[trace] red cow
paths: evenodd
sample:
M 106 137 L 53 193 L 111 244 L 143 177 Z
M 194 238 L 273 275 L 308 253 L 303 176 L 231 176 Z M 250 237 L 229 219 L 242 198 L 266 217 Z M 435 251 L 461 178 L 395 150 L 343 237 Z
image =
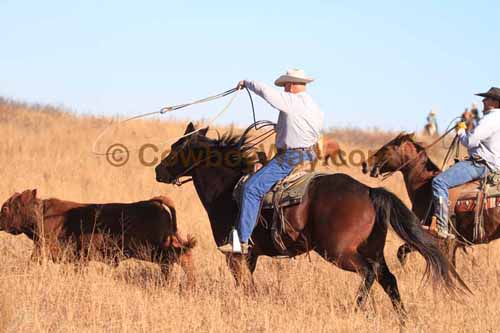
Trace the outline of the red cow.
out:
M 167 277 L 173 263 L 179 263 L 186 273 L 189 286 L 194 282 L 192 258 L 192 250 L 196 243 L 195 239 L 189 236 L 184 241 L 177 230 L 176 212 L 172 202 L 169 198 L 161 196 L 149 200 L 131 203 L 86 204 L 64 201 L 57 199 L 38 199 L 35 190 L 27 190 L 21 193 L 16 193 L 3 204 L 0 214 L 0 229 L 12 234 L 25 234 L 34 241 L 33 258 L 38 258 L 42 251 L 52 259 L 56 261 L 63 259 L 77 259 L 84 261 L 91 259 L 105 260 L 117 265 L 122 258 L 135 258 L 159 263 L 163 272 Z

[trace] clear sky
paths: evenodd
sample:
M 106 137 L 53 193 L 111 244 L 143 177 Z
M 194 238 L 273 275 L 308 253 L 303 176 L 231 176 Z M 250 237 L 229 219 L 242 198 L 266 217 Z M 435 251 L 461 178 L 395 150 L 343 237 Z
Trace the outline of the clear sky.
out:
M 432 106 L 437 107 L 440 126 L 444 125 L 473 101 L 481 101 L 473 93 L 484 91 L 493 85 L 500 86 L 500 29 L 498 25 L 500 14 L 500 1 L 258 1 L 40 1 L 0 0 L 0 96 L 26 101 L 63 105 L 79 112 L 114 115 L 130 115 L 153 111 L 162 106 L 186 102 L 232 88 L 241 78 L 255 79 L 270 83 L 288 68 L 302 68 L 317 79 L 309 89 L 325 112 L 327 126 L 351 126 L 414 130 L 424 125 L 426 115 Z M 247 97 L 242 94 L 221 121 L 245 124 L 252 120 Z M 184 111 L 180 116 L 195 119 L 212 116 L 224 105 L 222 101 Z M 257 102 L 257 118 L 276 120 L 277 114 L 264 103 Z

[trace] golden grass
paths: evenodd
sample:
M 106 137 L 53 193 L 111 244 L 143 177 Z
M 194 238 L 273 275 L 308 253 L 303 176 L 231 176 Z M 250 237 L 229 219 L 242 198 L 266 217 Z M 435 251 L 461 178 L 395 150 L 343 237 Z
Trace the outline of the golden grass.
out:
M 260 259 L 255 275 L 258 292 L 251 297 L 235 287 L 222 255 L 215 248 L 206 214 L 190 183 L 180 188 L 155 182 L 154 168 L 140 165 L 137 156 L 132 154 L 129 163 L 122 167 L 109 166 L 105 157 L 91 154 L 93 140 L 110 120 L 105 118 L 83 117 L 41 106 L 37 107 L 3 101 L 0 105 L 0 159 L 2 163 L 0 183 L 0 201 L 4 202 L 13 192 L 36 187 L 42 197 L 54 197 L 85 202 L 111 202 L 140 200 L 160 194 L 169 195 L 175 200 L 181 230 L 195 235 L 200 243 L 195 252 L 197 287 L 189 292 L 183 288 L 184 275 L 177 267 L 170 281 L 164 283 L 156 266 L 135 261 L 125 261 L 116 269 L 95 262 L 82 271 L 76 271 L 71 265 L 46 262 L 38 265 L 29 262 L 31 243 L 25 236 L 12 236 L 0 231 L 0 331 L 14 332 L 61 331 L 68 332 L 121 331 L 200 331 L 204 332 L 285 331 L 297 332 L 308 331 L 350 331 L 365 332 L 398 331 L 399 327 L 389 299 L 378 285 L 374 286 L 367 313 L 355 313 L 353 303 L 360 278 L 354 274 L 339 270 L 314 254 L 291 260 Z M 500 265 L 496 259 L 500 254 L 498 244 L 476 247 L 470 257 L 458 256 L 459 272 L 474 292 L 473 296 L 456 300 L 420 284 L 424 261 L 416 254 L 412 254 L 405 270 L 398 264 L 395 253 L 402 241 L 390 234 L 386 250 L 389 265 L 398 279 L 403 300 L 410 313 L 408 330 L 420 332 L 439 331 L 495 331 L 500 324 L 497 314 L 500 306 Z M 185 123 L 140 119 L 110 133 L 99 148 L 104 150 L 108 144 L 120 141 L 135 148 L 147 142 L 163 142 L 166 136 L 182 134 Z M 374 149 L 373 139 L 360 143 L 363 132 L 356 130 L 356 137 L 339 136 L 344 149 Z M 409 202 L 400 176 L 396 175 L 383 184 Z M 380 185 L 377 181 L 361 174 L 359 168 L 342 167 L 340 171 L 345 172 L 370 185 Z

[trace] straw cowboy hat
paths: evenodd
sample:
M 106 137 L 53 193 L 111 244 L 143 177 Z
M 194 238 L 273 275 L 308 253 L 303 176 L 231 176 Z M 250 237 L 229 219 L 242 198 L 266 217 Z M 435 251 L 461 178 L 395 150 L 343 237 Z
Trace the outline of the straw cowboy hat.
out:
M 488 90 L 488 91 L 484 93 L 479 93 L 475 95 L 478 96 L 490 98 L 495 100 L 500 101 L 500 88 L 494 87 L 493 87 Z
M 306 84 L 311 82 L 314 81 L 314 78 L 308 77 L 305 74 L 303 70 L 297 69 L 290 69 L 285 73 L 287 74 L 282 75 L 277 79 L 274 82 L 276 86 L 283 87 L 287 82 L 296 83 L 301 83 Z

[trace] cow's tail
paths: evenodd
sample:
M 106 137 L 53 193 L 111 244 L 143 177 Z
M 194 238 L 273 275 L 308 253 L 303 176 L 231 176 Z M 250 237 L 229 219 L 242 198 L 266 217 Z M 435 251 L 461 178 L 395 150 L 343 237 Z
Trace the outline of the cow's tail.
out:
M 169 197 L 163 196 L 159 196 L 154 198 L 151 200 L 158 201 L 169 214 L 171 216 L 171 220 L 173 231 L 176 232 L 177 230 L 177 224 L 176 211 L 175 206 L 173 202 Z
M 424 257 L 426 264 L 426 268 L 424 276 L 425 281 L 431 276 L 433 282 L 439 283 L 450 292 L 463 291 L 471 292 L 444 254 L 441 251 L 435 238 L 424 231 L 421 227 L 417 217 L 405 205 L 397 196 L 383 188 L 371 188 L 369 194 L 376 211 L 376 225 L 381 222 L 385 225 L 390 224 L 398 236 L 415 249 Z
M 197 241 L 195 237 L 190 234 L 187 234 L 186 239 L 181 241 L 184 247 L 186 250 L 190 250 L 192 249 L 197 245 Z
M 182 237 L 178 229 L 177 224 L 176 211 L 175 206 L 172 200 L 165 196 L 159 196 L 152 199 L 158 201 L 159 201 L 165 210 L 170 213 L 173 233 L 170 237 L 168 237 L 164 244 L 165 247 L 172 247 L 182 252 L 186 252 L 193 249 L 197 245 L 197 241 L 195 237 L 189 234 L 186 235 L 186 238 Z

